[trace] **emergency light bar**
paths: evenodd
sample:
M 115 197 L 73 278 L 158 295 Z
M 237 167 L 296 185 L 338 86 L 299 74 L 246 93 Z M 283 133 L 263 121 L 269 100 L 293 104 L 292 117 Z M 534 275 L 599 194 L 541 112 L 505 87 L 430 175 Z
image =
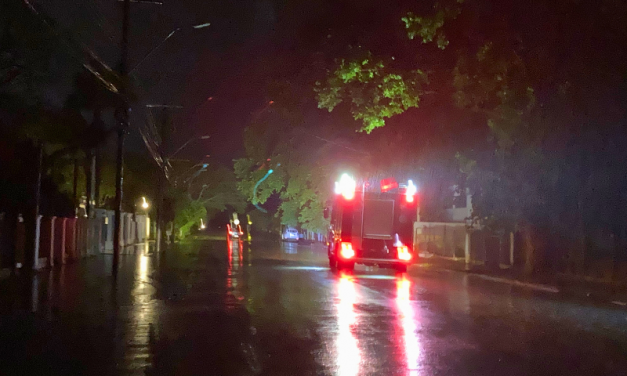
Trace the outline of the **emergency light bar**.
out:
M 405 194 L 406 196 L 406 201 L 410 203 L 414 201 L 415 197 L 414 197 L 417 192 L 417 188 L 414 184 L 412 180 L 409 180 L 408 183 Z
M 347 200 L 352 200 L 355 196 L 356 184 L 355 180 L 351 178 L 348 174 L 344 173 L 341 177 L 339 182 L 335 182 L 335 193 L 340 194 Z
M 380 184 L 381 192 L 387 192 L 393 189 L 395 189 L 399 187 L 399 186 L 398 182 L 394 179 L 393 178 L 389 178 L 381 180 Z

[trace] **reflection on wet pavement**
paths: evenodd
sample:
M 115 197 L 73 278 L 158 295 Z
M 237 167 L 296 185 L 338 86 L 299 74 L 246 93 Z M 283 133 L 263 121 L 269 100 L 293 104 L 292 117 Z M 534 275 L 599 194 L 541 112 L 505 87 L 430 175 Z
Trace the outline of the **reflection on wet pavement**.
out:
M 162 254 L 154 254 L 150 246 L 139 247 L 123 256 L 117 280 L 111 277 L 109 255 L 45 271 L 23 284 L 6 281 L 0 284 L 0 375 L 24 374 L 69 375 L 335 375 L 342 376 L 375 375 L 587 375 L 620 375 L 627 369 L 627 314 L 624 310 L 582 305 L 549 296 L 475 279 L 467 275 L 433 272 L 410 275 L 360 266 L 352 273 L 330 272 L 326 266 L 326 249 L 323 244 L 255 243 L 206 240 L 186 244 Z
M 411 298 L 411 280 L 404 275 L 398 277 L 396 282 L 397 290 L 396 302 L 397 302 L 399 325 L 402 329 L 402 347 L 404 350 L 406 367 L 408 371 L 407 375 L 411 376 L 415 376 L 419 375 L 419 361 L 420 353 L 419 340 L 417 336 L 417 327 L 418 321 L 414 313 Z
M 354 305 L 358 298 L 352 277 L 347 274 L 342 274 L 337 285 L 338 295 L 337 312 L 338 330 L 336 347 L 338 375 L 343 376 L 355 376 L 359 374 L 361 358 L 358 342 L 353 333 L 359 324 L 356 313 L 354 309 Z
M 155 268 L 151 265 L 155 259 L 147 244 L 144 248 L 139 250 L 137 254 L 137 267 L 131 293 L 133 300 L 131 304 L 126 326 L 122 331 L 124 332 L 123 369 L 139 374 L 152 365 L 152 350 L 151 346 L 155 340 L 155 328 L 153 324 L 158 322 L 158 316 L 163 309 L 163 303 L 156 299 L 151 273 Z

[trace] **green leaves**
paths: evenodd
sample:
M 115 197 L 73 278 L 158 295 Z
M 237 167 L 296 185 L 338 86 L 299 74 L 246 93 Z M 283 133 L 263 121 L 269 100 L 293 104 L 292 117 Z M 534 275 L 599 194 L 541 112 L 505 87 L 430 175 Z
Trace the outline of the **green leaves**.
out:
M 404 112 L 409 109 L 418 107 L 422 93 L 422 86 L 428 82 L 427 77 L 421 70 L 407 71 L 397 71 L 389 68 L 380 60 L 374 60 L 369 51 L 365 57 L 352 60 L 341 59 L 337 67 L 329 76 L 325 83 L 317 82 L 315 89 L 317 95 L 318 107 L 332 111 L 340 104 L 345 101 L 350 101 L 351 105 L 350 110 L 354 119 L 361 121 L 363 125 L 359 130 L 369 133 L 375 129 L 384 126 L 386 119 Z
M 461 12 L 461 5 L 465 0 L 444 1 L 438 2 L 434 5 L 435 14 L 428 16 L 421 16 L 417 15 L 412 12 L 408 12 L 406 16 L 400 19 L 404 23 L 408 38 L 412 40 L 417 37 L 421 39 L 422 43 L 425 44 L 435 41 L 439 49 L 444 50 L 450 43 L 443 30 L 445 24 L 448 20 L 455 19 Z
M 174 200 L 176 208 L 174 222 L 176 226 L 180 231 L 180 236 L 185 238 L 193 227 L 199 225 L 201 219 L 207 220 L 214 215 L 231 207 L 238 212 L 244 211 L 246 206 L 245 199 L 237 188 L 237 181 L 233 172 L 223 165 L 210 165 L 206 167 L 196 166 L 191 168 L 187 166 L 174 166 L 172 179 L 177 185 L 170 188 L 170 195 Z
M 180 195 L 176 201 L 176 213 L 174 221 L 174 225 L 179 231 L 179 237 L 182 239 L 189 235 L 193 227 L 199 225 L 201 217 L 204 220 L 207 216 L 207 210 L 204 204 L 201 200 L 193 200 L 185 195 Z
M 233 161 L 238 190 L 246 197 L 247 201 L 253 203 L 256 197 L 256 204 L 264 205 L 272 195 L 279 198 L 281 202 L 277 209 L 276 214 L 281 223 L 314 231 L 325 231 L 327 222 L 323 217 L 323 209 L 327 194 L 331 187 L 327 170 L 330 161 L 324 151 L 325 142 L 313 136 L 316 131 L 302 126 L 301 108 L 294 101 L 276 103 L 263 117 L 258 118 L 245 129 L 245 143 L 246 157 Z M 265 176 L 269 169 L 275 171 L 258 185 L 256 192 L 254 190 L 256 183 Z M 287 97 L 289 93 L 289 86 L 283 95 Z M 358 80 L 357 75 L 353 75 L 350 80 Z M 359 63 L 368 65 L 371 63 L 362 61 Z M 347 69 L 346 75 L 351 75 Z

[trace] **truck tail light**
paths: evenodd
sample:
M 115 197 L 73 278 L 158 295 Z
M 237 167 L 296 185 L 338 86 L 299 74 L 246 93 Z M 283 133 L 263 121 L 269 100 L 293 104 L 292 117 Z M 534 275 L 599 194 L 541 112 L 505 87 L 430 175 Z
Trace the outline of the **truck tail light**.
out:
M 355 255 L 355 253 L 350 242 L 342 242 L 341 244 L 340 255 L 342 258 L 347 259 L 353 258 Z
M 412 259 L 412 255 L 409 251 L 408 247 L 403 245 L 404 246 L 401 246 L 397 247 L 397 258 L 400 260 L 405 261 L 409 261 Z

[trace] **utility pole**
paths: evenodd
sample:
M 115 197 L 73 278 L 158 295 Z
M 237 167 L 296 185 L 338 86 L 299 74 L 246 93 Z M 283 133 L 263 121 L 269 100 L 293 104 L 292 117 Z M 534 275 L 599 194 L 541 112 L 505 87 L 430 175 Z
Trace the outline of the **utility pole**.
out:
M 28 235 L 29 242 L 28 247 L 26 247 L 24 268 L 29 271 L 38 270 L 40 226 L 39 216 L 41 201 L 41 185 L 43 170 L 43 142 L 38 142 L 36 146 L 37 148 L 37 168 L 35 177 L 33 194 L 32 221 L 29 226 L 31 231 Z M 10 220 L 16 220 L 16 218 L 10 218 Z
M 129 124 L 128 82 L 127 78 L 128 74 L 128 43 L 130 8 L 131 0 L 124 0 L 123 5 L 123 16 L 121 48 L 120 75 L 123 81 L 122 88 L 122 107 L 119 111 L 118 116 L 118 129 L 116 171 L 115 219 L 114 240 L 113 274 L 117 275 L 120 251 L 122 202 L 123 192 L 123 162 L 124 140 L 126 131 Z
M 165 231 L 163 224 L 164 220 L 164 206 L 166 174 L 166 170 L 169 162 L 168 155 L 169 152 L 168 143 L 171 137 L 171 124 L 169 124 L 169 119 L 167 111 L 171 106 L 164 105 L 162 107 L 162 115 L 160 125 L 161 144 L 159 149 L 164 167 L 159 171 L 158 186 L 157 219 L 156 247 L 156 252 L 160 252 L 162 249 Z

